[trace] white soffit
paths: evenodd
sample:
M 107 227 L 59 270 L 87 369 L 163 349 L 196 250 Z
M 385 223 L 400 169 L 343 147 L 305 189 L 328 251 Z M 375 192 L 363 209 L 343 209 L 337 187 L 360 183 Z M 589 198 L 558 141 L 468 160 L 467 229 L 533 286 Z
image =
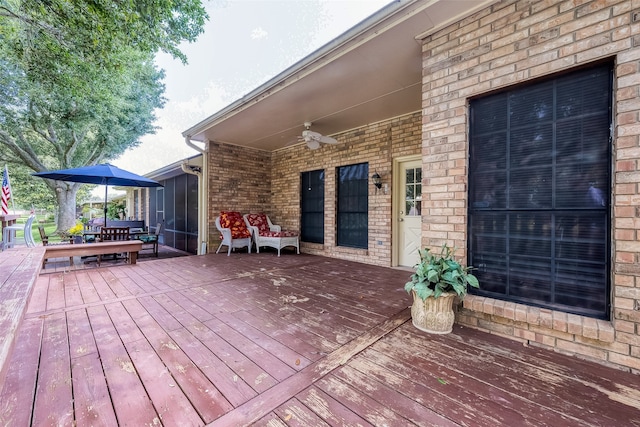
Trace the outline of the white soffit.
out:
M 496 0 L 459 0 L 399 1 L 391 4 L 242 98 L 184 132 L 183 136 L 199 141 L 209 140 L 271 151 L 282 148 L 296 141 L 304 128 L 303 123 L 309 120 L 313 130 L 329 136 L 386 119 L 421 110 L 422 62 L 421 39 L 446 25 L 461 19 L 491 4 Z

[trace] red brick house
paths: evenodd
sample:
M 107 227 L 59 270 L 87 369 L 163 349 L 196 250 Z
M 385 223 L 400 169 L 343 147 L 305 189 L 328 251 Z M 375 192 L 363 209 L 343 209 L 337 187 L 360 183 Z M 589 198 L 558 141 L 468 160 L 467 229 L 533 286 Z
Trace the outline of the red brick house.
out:
M 632 1 L 428 1 L 396 1 L 249 94 L 182 133 L 187 143 L 204 152 L 200 190 L 206 203 L 199 238 L 211 252 L 219 242 L 213 221 L 220 210 L 267 213 L 275 223 L 302 233 L 301 251 L 385 266 L 412 266 L 419 247 L 438 247 L 445 242 L 457 246 L 459 255 L 476 268 L 483 289 L 467 298 L 458 313 L 459 323 L 626 369 L 640 371 L 640 102 L 640 5 Z M 314 150 L 296 138 L 305 130 L 304 122 L 311 122 L 309 130 L 334 138 L 338 144 L 321 143 Z

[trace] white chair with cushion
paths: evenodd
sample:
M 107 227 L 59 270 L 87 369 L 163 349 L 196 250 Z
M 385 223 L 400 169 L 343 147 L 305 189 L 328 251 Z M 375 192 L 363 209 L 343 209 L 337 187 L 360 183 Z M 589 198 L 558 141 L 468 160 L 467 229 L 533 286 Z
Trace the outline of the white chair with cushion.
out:
M 245 214 L 244 219 L 250 231 L 258 253 L 261 246 L 267 246 L 277 249 L 279 257 L 282 248 L 289 246 L 295 247 L 298 254 L 300 253 L 299 246 L 299 238 L 297 232 L 289 231 L 282 231 L 280 225 L 274 225 L 266 214 L 261 213 L 257 214 Z
M 228 257 L 230 254 L 232 249 L 247 247 L 250 254 L 251 252 L 251 235 L 242 216 L 239 212 L 227 211 L 221 211 L 220 216 L 216 217 L 215 224 L 220 233 L 221 242 L 216 252 L 217 254 L 223 245 L 228 246 Z

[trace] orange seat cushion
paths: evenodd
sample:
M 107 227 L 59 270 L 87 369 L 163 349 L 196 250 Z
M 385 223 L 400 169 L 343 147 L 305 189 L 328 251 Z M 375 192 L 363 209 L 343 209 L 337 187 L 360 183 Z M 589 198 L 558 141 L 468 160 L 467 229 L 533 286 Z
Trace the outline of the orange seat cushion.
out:
M 230 229 L 232 239 L 250 238 L 251 235 L 242 216 L 239 212 L 229 211 L 221 211 L 220 216 L 220 223 L 221 227 Z
M 298 235 L 298 232 L 288 231 L 272 231 L 270 230 L 266 214 L 262 213 L 257 214 L 251 214 L 247 215 L 247 220 L 250 225 L 258 228 L 258 234 L 263 237 L 293 237 Z
M 258 234 L 262 236 L 266 233 L 270 232 L 270 230 L 267 219 L 266 215 L 262 213 L 256 214 L 247 214 L 247 220 L 250 225 L 258 228 Z

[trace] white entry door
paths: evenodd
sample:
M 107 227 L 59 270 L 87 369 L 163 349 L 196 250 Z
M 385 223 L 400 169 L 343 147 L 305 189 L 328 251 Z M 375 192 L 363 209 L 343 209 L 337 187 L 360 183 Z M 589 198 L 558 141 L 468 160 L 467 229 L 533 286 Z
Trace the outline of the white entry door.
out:
M 419 262 L 419 252 L 421 247 L 422 177 L 422 165 L 421 160 L 411 161 L 399 163 L 399 187 L 400 193 L 396 200 L 396 208 L 398 223 L 398 265 L 403 266 L 412 267 Z

